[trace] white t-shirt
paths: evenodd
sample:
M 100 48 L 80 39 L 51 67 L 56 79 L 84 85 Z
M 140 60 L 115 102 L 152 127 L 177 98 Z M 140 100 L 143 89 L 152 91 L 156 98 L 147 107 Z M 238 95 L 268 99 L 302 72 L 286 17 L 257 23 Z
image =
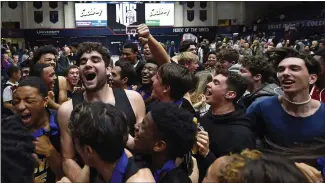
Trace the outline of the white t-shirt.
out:
M 7 81 L 6 84 L 10 84 L 10 85 L 6 87 L 3 91 L 3 102 L 8 102 L 12 100 L 13 91 L 11 89 L 12 86 L 17 86 L 18 84 L 18 82 L 14 83 L 13 83 L 9 81 Z

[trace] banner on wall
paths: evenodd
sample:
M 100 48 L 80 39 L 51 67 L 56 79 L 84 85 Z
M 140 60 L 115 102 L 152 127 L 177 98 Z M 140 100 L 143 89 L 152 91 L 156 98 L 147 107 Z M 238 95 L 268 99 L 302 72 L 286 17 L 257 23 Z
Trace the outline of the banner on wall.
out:
M 100 27 L 107 26 L 107 4 L 105 3 L 75 3 L 75 15 L 76 27 Z
M 143 3 L 139 2 L 118 2 L 118 3 L 111 4 L 113 3 L 107 5 L 108 19 L 108 26 L 115 32 L 125 32 L 122 34 L 125 34 L 126 29 L 125 31 L 126 26 L 133 25 L 138 25 L 142 23 L 144 23 L 145 15 L 144 16 L 145 8 L 144 10 L 145 5 Z
M 304 20 L 300 21 L 287 22 L 281 23 L 274 23 L 266 25 L 258 25 L 261 26 L 263 28 L 267 26 L 268 31 L 269 30 L 286 29 L 294 28 L 305 27 L 325 27 L 325 20 Z
M 145 6 L 145 21 L 148 26 L 174 26 L 174 3 L 146 3 Z

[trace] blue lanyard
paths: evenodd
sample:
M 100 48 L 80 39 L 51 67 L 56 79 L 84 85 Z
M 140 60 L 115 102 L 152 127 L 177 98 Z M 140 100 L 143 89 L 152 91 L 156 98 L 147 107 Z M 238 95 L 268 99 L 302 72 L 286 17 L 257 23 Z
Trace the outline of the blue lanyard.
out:
M 33 133 L 33 136 L 35 139 L 44 135 L 47 135 L 52 136 L 57 134 L 59 130 L 58 125 L 55 123 L 54 118 L 54 114 L 53 116 L 51 112 L 50 113 L 50 130 L 48 130 L 44 128 L 42 128 L 38 130 Z
M 122 183 L 124 178 L 124 176 L 127 166 L 128 162 L 128 158 L 125 152 L 124 151 L 122 156 L 123 157 L 121 157 L 116 165 L 116 166 L 113 172 L 112 177 L 110 182 L 113 183 Z
M 170 160 L 166 162 L 162 168 L 155 171 L 154 176 L 156 183 L 159 183 L 160 181 L 160 177 L 162 173 L 167 172 L 168 172 L 176 167 L 175 162 L 176 161 Z

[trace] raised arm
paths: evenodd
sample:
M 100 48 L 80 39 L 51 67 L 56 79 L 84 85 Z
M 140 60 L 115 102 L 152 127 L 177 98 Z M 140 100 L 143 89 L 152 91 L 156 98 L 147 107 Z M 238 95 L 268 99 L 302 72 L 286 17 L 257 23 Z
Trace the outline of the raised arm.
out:
M 159 66 L 164 64 L 166 63 L 170 63 L 170 58 L 169 56 L 163 47 L 150 33 L 149 29 L 146 24 L 142 24 L 138 26 L 138 33 L 139 39 L 142 44 L 144 44 L 148 43 L 150 50 L 155 60 Z

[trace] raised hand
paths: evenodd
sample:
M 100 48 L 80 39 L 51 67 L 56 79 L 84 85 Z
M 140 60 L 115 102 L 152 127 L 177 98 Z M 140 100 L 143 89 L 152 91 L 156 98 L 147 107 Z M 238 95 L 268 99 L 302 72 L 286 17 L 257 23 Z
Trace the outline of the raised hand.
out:
M 139 40 L 143 45 L 147 43 L 149 39 L 150 35 L 150 31 L 147 25 L 145 24 L 140 24 L 137 29 L 138 33 Z

